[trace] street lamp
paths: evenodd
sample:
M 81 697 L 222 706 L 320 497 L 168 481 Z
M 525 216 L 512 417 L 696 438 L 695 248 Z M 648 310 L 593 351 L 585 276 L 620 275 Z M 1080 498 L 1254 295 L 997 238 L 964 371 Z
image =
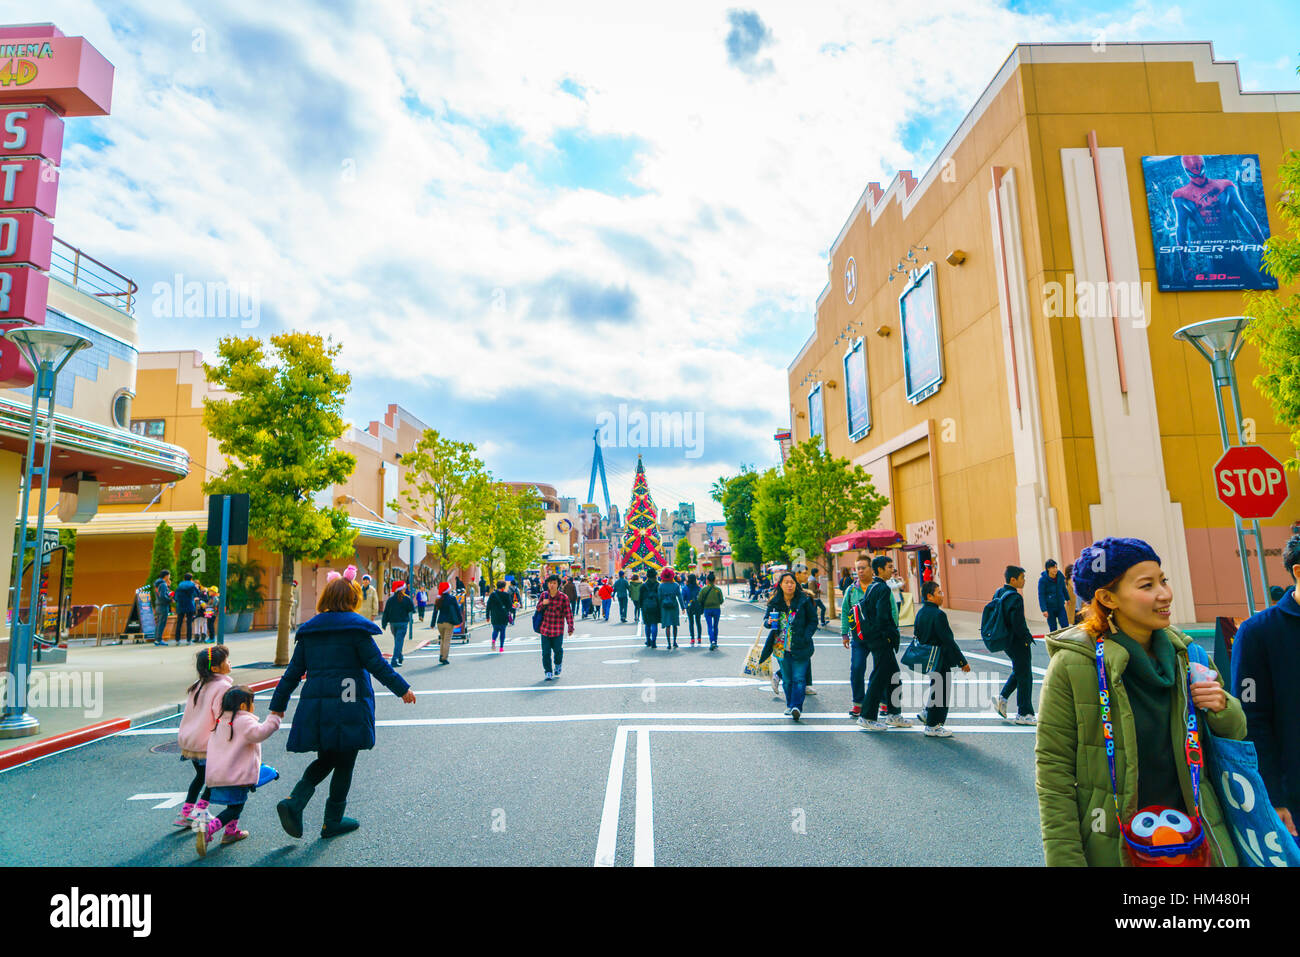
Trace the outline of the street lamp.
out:
M 1205 320 L 1182 327 L 1174 333 L 1174 338 L 1187 342 L 1211 364 L 1213 387 L 1220 428 L 1222 448 L 1225 453 L 1230 447 L 1222 389 L 1228 388 L 1231 397 L 1238 445 L 1243 444 L 1243 420 L 1234 362 L 1244 344 L 1243 333 L 1251 317 L 1236 316 Z M 1233 516 L 1249 611 L 1253 616 L 1256 608 L 1242 520 L 1234 511 Z M 1268 601 L 1268 588 L 1261 527 L 1257 519 L 1252 521 L 1264 601 Z
M 10 680 L 18 683 L 0 722 L 0 739 L 35 735 L 41 729 L 38 720 L 26 712 L 26 691 L 32 639 L 36 628 L 37 608 L 51 452 L 54 441 L 54 398 L 57 375 L 76 353 L 93 345 L 90 340 L 77 335 L 43 328 L 18 327 L 0 333 L 19 348 L 36 374 L 33 387 L 17 550 L 18 554 L 16 579 L 13 585 L 10 641 L 8 667 Z M 28 622 L 19 620 L 24 556 L 26 547 L 30 493 L 36 475 L 40 480 Z M 42 466 L 35 466 L 38 409 L 43 398 L 46 402 Z

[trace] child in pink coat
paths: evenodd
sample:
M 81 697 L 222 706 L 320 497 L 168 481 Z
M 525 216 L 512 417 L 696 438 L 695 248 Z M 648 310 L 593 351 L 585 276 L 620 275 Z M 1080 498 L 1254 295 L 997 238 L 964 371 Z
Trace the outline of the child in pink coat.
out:
M 229 689 L 222 698 L 219 720 L 208 741 L 206 773 L 207 784 L 212 790 L 212 802 L 227 805 L 216 818 L 201 821 L 197 829 L 196 850 L 203 857 L 209 844 L 233 843 L 249 836 L 247 831 L 239 830 L 238 819 L 249 793 L 258 783 L 261 770 L 261 743 L 280 727 L 281 717 L 273 713 L 263 722 L 259 723 L 254 714 L 254 695 L 248 687 L 240 686 Z
M 184 711 L 178 734 L 183 760 L 190 760 L 195 771 L 186 799 L 173 823 L 177 827 L 192 828 L 209 806 L 209 789 L 204 787 L 206 754 L 209 735 L 218 722 L 223 694 L 233 686 L 227 648 L 222 645 L 201 650 L 196 657 L 198 680 L 188 688 Z

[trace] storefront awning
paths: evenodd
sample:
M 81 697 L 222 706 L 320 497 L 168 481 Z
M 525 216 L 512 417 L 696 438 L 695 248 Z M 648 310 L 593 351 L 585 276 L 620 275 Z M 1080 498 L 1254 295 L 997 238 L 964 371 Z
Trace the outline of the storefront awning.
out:
M 826 542 L 826 551 L 835 554 L 853 549 L 866 550 L 878 550 L 900 546 L 903 542 L 903 537 L 897 531 L 886 529 L 875 529 L 866 531 L 849 533 L 831 538 Z

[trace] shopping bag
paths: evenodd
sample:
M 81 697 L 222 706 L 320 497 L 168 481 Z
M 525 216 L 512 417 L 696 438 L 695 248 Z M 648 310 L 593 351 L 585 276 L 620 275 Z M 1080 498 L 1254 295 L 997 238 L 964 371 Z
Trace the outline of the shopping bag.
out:
M 924 673 L 929 673 L 937 667 L 941 650 L 940 646 L 923 644 L 914 637 L 902 655 L 901 663 L 905 666 L 913 668 Z
M 747 654 L 742 670 L 743 676 L 770 678 L 772 673 L 771 667 L 772 661 L 771 656 L 760 664 L 759 660 L 769 632 L 766 628 L 761 628 L 757 637 Z
M 1257 755 L 1253 742 L 1245 740 L 1231 740 L 1214 735 L 1202 720 L 1200 737 L 1205 763 L 1205 775 L 1217 796 L 1241 864 L 1253 867 L 1300 867 L 1300 846 L 1287 830 L 1274 809 L 1259 771 Z M 1209 667 L 1210 663 L 1205 651 L 1193 642 L 1188 647 L 1189 659 Z

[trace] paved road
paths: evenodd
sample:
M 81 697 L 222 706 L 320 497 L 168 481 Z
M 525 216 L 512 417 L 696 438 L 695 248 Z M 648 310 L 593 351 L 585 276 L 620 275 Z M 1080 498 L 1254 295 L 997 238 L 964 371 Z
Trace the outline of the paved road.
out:
M 984 708 L 1009 668 L 1004 658 L 987 655 L 976 637 L 961 639 L 974 667 L 949 725 L 958 733 L 950 740 L 925 739 L 917 730 L 864 734 L 849 720 L 848 656 L 834 631 L 820 633 L 813 667 L 818 691 L 800 724 L 790 722 L 768 685 L 738 676 L 744 656 L 758 629 L 759 610 L 730 600 L 724 608 L 720 648 L 646 649 L 631 624 L 579 622 L 558 682 L 543 682 L 537 640 L 521 616 L 504 653 L 492 653 L 481 630 L 469 645 L 454 645 L 451 666 L 438 666 L 436 648 L 409 655 L 404 673 L 419 696 L 410 706 L 378 690 L 378 748 L 359 757 L 348 813 L 363 822 L 360 831 L 328 842 L 315 837 L 324 803 L 321 792 L 308 810 L 306 838 L 294 841 L 281 831 L 274 810 L 310 757 L 284 752 L 284 729 L 264 744 L 264 757 L 284 778 L 251 796 L 241 823 L 253 836 L 197 861 L 191 837 L 169 827 L 177 801 L 190 776 L 178 754 L 150 750 L 175 741 L 175 717 L 0 774 L 0 862 L 31 865 L 576 865 L 955 864 L 1042 864 L 1033 776 L 1033 729 L 1011 726 Z M 909 674 L 908 694 L 919 698 L 925 685 Z M 1040 642 L 1034 654 L 1038 678 L 1047 661 Z M 270 692 L 259 696 L 259 715 L 264 715 Z

